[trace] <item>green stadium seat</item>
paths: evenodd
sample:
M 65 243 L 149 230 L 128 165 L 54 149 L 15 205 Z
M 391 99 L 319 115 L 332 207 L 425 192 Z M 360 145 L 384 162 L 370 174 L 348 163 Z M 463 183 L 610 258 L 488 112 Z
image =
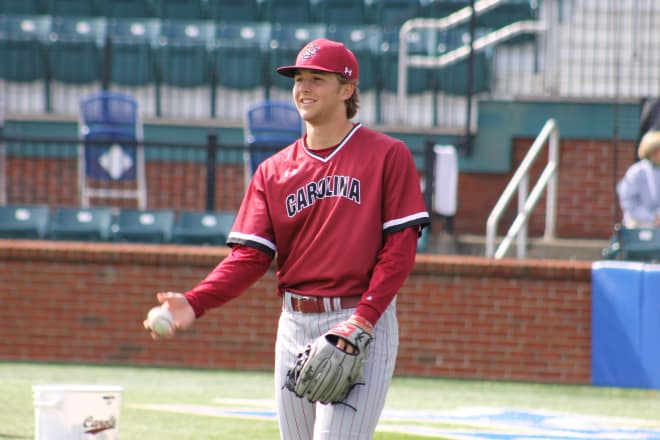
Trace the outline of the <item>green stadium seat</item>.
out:
M 10 14 L 11 15 L 35 15 L 44 13 L 41 0 L 0 0 L 0 15 Z
M 9 113 L 38 113 L 47 111 L 47 90 L 46 86 L 47 70 L 47 52 L 46 48 L 52 20 L 47 16 L 8 16 L 0 15 L 0 61 L 0 78 L 5 82 L 4 97 L 5 111 Z
M 373 0 L 372 7 L 373 22 L 385 28 L 394 27 L 399 27 L 408 19 L 420 16 L 420 4 L 418 0 Z
M 14 238 L 41 239 L 45 237 L 48 222 L 50 213 L 48 205 L 38 204 L 9 204 L 0 206 L 0 238 Z
M 425 4 L 422 5 L 419 12 L 422 17 L 431 18 L 443 18 L 465 7 L 470 5 L 470 0 L 427 0 Z
M 99 15 L 99 11 L 97 10 L 95 1 L 87 0 L 46 0 L 46 12 L 50 15 L 54 17 L 66 16 L 69 17 L 90 17 Z
M 228 23 L 247 22 L 256 22 L 262 20 L 262 14 L 260 6 L 261 2 L 257 0 L 243 0 L 239 1 L 233 0 L 207 0 L 207 12 L 208 18 L 216 22 Z
M 378 53 L 380 49 L 381 41 L 381 33 L 379 27 L 374 25 L 364 25 L 338 24 L 336 25 L 329 25 L 326 30 L 326 34 L 327 38 L 344 43 L 355 55 L 359 61 L 360 69 L 360 73 L 359 88 L 361 93 L 370 91 L 376 89 L 379 69 L 378 64 Z
M 318 0 L 313 3 L 313 14 L 318 17 L 318 21 L 330 25 L 364 25 L 368 23 L 368 16 L 364 1 L 356 0 Z
M 383 43 L 381 46 L 380 61 L 381 59 L 380 72 L 382 90 L 396 94 L 398 85 L 398 69 L 399 29 L 395 27 L 391 27 L 383 31 Z M 407 93 L 412 94 L 428 91 L 432 89 L 432 69 L 418 68 L 408 67 Z M 421 30 L 417 30 L 409 33 L 408 50 L 408 54 L 432 54 L 433 48 L 432 40 L 430 36 L 431 31 Z
M 655 262 L 660 262 L 660 228 L 626 228 L 619 224 L 617 224 L 608 247 L 603 250 L 603 257 L 607 259 L 614 259 L 630 261 Z
M 110 52 L 110 89 L 135 97 L 139 102 L 141 111 L 144 116 L 156 116 L 157 112 L 156 104 L 157 100 L 156 92 L 157 74 L 156 47 L 160 30 L 160 21 L 156 19 L 116 19 L 109 20 Z
M 158 0 L 157 4 L 158 10 L 158 17 L 165 20 L 170 19 L 201 20 L 206 18 L 205 4 L 207 0 Z
M 100 14 L 108 18 L 152 18 L 158 16 L 152 0 L 101 0 L 99 6 Z
M 264 19 L 274 24 L 279 23 L 312 23 L 314 20 L 311 10 L 310 0 L 265 0 L 263 5 L 264 11 Z
M 265 96 L 266 70 L 268 66 L 266 62 L 271 36 L 271 24 L 266 22 L 226 22 L 222 21 L 216 27 L 216 44 L 213 56 L 213 75 L 215 83 L 215 117 L 227 120 L 241 121 L 249 104 L 263 100 Z
M 162 210 L 152 210 L 122 209 L 119 213 L 116 224 L 113 227 L 113 239 L 117 241 L 136 242 L 166 243 L 171 241 L 174 226 L 175 214 L 173 210 L 164 209 Z
M 281 75 L 276 72 L 276 68 L 283 65 L 289 65 L 295 62 L 296 56 L 306 43 L 314 39 L 326 37 L 326 30 L 325 25 L 305 23 L 278 23 L 273 25 L 272 30 L 272 45 L 270 53 L 270 66 L 268 70 L 270 77 L 269 85 L 275 88 L 289 91 L 293 84 L 291 78 L 286 77 Z
M 536 0 L 509 0 L 482 14 L 477 17 L 477 24 L 479 27 L 492 28 L 500 28 L 518 21 L 527 20 L 536 20 L 538 12 Z
M 236 213 L 229 211 L 216 211 L 212 212 L 192 211 L 184 211 L 180 213 L 179 219 L 174 228 L 173 237 L 174 242 L 182 244 L 195 244 L 224 245 L 235 220 Z
M 49 66 L 49 73 L 51 80 L 51 106 L 53 111 L 57 113 L 77 114 L 80 100 L 84 97 L 100 89 L 103 69 L 103 49 L 106 33 L 106 22 L 104 18 L 73 17 L 56 17 L 52 22 L 50 45 L 48 52 Z
M 212 97 L 211 76 L 215 30 L 215 25 L 211 21 L 188 20 L 164 20 L 161 24 L 161 39 L 158 56 L 158 62 L 161 82 L 160 89 L 161 115 L 169 117 L 198 117 L 207 118 L 211 116 Z
M 223 22 L 217 25 L 214 70 L 219 86 L 233 89 L 246 90 L 261 86 L 264 82 L 263 66 L 264 54 L 268 49 L 268 45 L 270 41 L 271 29 L 270 24 L 250 22 L 238 23 Z
M 111 234 L 111 227 L 113 219 L 113 209 L 109 207 L 79 208 L 75 207 L 60 207 L 55 210 L 54 216 L 49 220 L 46 234 L 47 238 L 57 240 L 105 241 L 109 239 Z

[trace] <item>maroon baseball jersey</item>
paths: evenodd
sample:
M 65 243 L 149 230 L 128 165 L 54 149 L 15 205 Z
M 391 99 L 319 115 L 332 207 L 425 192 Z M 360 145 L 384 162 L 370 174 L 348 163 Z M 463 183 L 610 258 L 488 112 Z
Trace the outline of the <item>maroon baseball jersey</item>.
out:
M 383 244 L 385 234 L 413 226 L 429 224 L 429 216 L 421 193 L 419 178 L 411 153 L 403 142 L 357 124 L 327 158 L 317 154 L 304 146 L 304 140 L 300 139 L 264 161 L 257 169 L 246 194 L 228 239 L 229 245 L 240 244 L 254 247 L 277 257 L 279 292 L 286 290 L 302 294 L 328 296 L 361 295 L 367 288 L 376 257 Z

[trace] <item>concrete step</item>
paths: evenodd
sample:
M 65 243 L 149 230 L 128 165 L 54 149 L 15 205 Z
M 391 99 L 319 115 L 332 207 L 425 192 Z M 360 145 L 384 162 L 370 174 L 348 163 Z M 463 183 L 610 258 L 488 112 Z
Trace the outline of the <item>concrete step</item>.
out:
M 530 237 L 527 241 L 527 247 L 526 258 L 555 259 L 582 260 L 593 261 L 602 259 L 602 251 L 609 245 L 609 239 L 573 239 L 557 238 L 547 241 L 537 237 Z M 433 232 L 429 237 L 428 246 L 426 252 L 438 254 L 459 255 L 485 256 L 486 236 L 459 234 L 451 234 L 444 232 Z M 512 242 L 506 257 L 516 258 L 516 242 Z M 496 246 L 501 242 L 502 237 L 497 237 Z

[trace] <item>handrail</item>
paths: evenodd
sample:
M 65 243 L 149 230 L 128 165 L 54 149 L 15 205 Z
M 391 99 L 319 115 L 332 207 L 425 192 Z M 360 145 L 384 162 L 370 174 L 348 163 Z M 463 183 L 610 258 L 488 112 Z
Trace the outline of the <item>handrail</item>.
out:
M 397 102 L 398 108 L 405 108 L 406 104 L 407 76 L 407 70 L 408 66 L 428 68 L 440 68 L 460 61 L 470 55 L 470 48 L 469 43 L 440 56 L 409 56 L 406 42 L 408 33 L 417 28 L 422 29 L 434 29 L 438 31 L 442 31 L 470 20 L 472 16 L 472 9 L 469 5 L 445 17 L 436 19 L 418 18 L 410 19 L 403 23 L 399 32 L 399 45 L 397 79 Z M 511 24 L 474 40 L 473 45 L 473 51 L 479 51 L 485 48 L 523 33 L 532 33 L 541 32 L 546 29 L 545 25 L 536 21 L 519 21 Z M 474 3 L 474 12 L 477 16 L 494 8 L 508 0 L 481 0 Z M 400 118 L 404 116 L 405 112 L 399 112 Z
M 549 241 L 555 237 L 558 162 L 559 158 L 559 128 L 554 119 L 549 119 L 545 124 L 495 205 L 487 220 L 486 231 L 486 256 L 500 259 L 506 254 L 513 239 L 517 237 L 517 258 L 524 258 L 526 253 L 527 225 L 530 214 L 547 186 L 547 196 L 544 240 Z M 495 252 L 495 240 L 498 222 L 516 190 L 518 190 L 518 213 L 503 240 Z M 529 180 L 529 170 L 547 141 L 549 141 L 548 156 L 548 162 L 528 197 L 527 192 Z

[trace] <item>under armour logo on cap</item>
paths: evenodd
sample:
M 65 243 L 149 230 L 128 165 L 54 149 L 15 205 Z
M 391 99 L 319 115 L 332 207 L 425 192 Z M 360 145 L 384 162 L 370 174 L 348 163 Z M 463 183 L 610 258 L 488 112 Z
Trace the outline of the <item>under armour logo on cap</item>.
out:
M 299 53 L 296 60 L 296 64 L 292 66 L 283 66 L 278 68 L 277 72 L 285 76 L 293 77 L 296 71 L 300 69 L 318 70 L 319 71 L 337 73 L 350 80 L 359 80 L 359 66 L 356 58 L 354 54 L 340 42 L 330 40 L 321 38 L 314 40 L 308 43 Z

